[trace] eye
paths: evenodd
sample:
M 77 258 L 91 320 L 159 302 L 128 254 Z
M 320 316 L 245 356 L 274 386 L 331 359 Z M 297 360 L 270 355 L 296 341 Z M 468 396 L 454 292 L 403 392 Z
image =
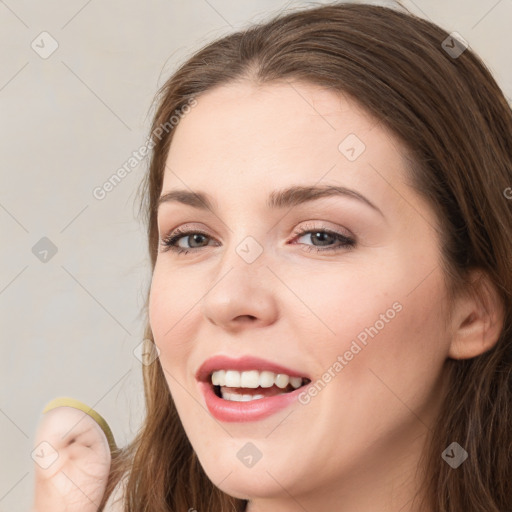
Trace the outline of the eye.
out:
M 354 239 L 341 233 L 322 227 L 304 226 L 303 228 L 296 231 L 293 233 L 299 238 L 305 237 L 314 243 L 311 245 L 306 245 L 304 249 L 305 251 L 326 252 L 339 251 L 343 249 L 351 249 L 355 246 L 356 242 Z M 333 241 L 337 241 L 339 245 L 328 245 L 329 243 L 333 244 Z M 317 241 L 320 245 L 315 245 Z
M 306 245 L 303 250 L 321 252 L 346 250 L 351 249 L 355 246 L 356 242 L 353 238 L 338 232 L 322 227 L 305 226 L 294 232 L 295 238 L 301 238 L 308 235 L 310 240 L 313 241 L 313 245 Z M 202 243 L 212 237 L 203 232 L 195 230 L 189 230 L 178 228 L 161 240 L 162 252 L 171 251 L 177 254 L 186 254 L 192 251 L 196 251 L 209 245 Z M 192 245 L 188 247 L 183 247 L 178 244 L 181 239 L 184 239 Z M 332 242 L 337 242 L 337 245 L 331 246 Z
M 193 240 L 192 244 L 199 243 L 206 238 L 211 238 L 205 233 L 200 231 L 177 228 L 161 241 L 161 245 L 163 246 L 162 252 L 165 252 L 169 250 L 178 254 L 186 254 L 191 251 L 197 250 L 202 246 L 198 247 L 183 248 L 176 243 L 181 239 Z

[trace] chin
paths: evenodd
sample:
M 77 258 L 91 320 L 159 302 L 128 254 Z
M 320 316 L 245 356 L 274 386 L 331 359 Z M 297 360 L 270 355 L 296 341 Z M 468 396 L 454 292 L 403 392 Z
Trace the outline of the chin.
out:
M 288 488 L 286 482 L 282 487 L 265 472 L 261 473 L 252 473 L 249 469 L 244 475 L 234 472 L 217 486 L 223 492 L 235 498 L 248 500 L 258 498 L 270 498 L 278 496 L 283 491 L 283 487 Z M 214 483 L 221 481 L 218 479 L 213 481 Z M 221 475 L 215 475 L 216 477 Z
M 251 467 L 247 467 L 235 456 L 228 455 L 229 451 L 225 450 L 222 456 L 215 458 L 208 454 L 208 460 L 204 461 L 199 458 L 204 471 L 213 484 L 226 494 L 239 499 L 272 498 L 283 494 L 283 488 L 289 490 L 297 487 L 297 475 L 291 474 L 289 464 L 285 463 L 279 468 L 282 458 L 270 460 L 269 458 L 265 461 L 263 457 Z M 306 485 L 307 479 L 302 482 Z

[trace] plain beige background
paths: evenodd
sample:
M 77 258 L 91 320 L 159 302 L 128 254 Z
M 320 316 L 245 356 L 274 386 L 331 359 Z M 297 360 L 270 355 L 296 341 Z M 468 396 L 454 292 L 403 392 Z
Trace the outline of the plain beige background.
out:
M 0 284 L 1 343 L 0 374 L 0 511 L 29 511 L 33 481 L 32 441 L 44 405 L 55 396 L 71 396 L 89 404 L 107 419 L 120 446 L 132 439 L 142 420 L 141 363 L 133 353 L 144 338 L 142 308 L 150 280 L 144 228 L 136 218 L 136 191 L 147 165 L 144 160 L 100 201 L 92 193 L 111 177 L 147 139 L 152 96 L 181 61 L 210 40 L 284 9 L 312 5 L 316 2 L 273 0 L 59 0 L 46 1 L 0 0 L 0 82 L 1 156 L 0 221 L 2 240 Z M 445 30 L 459 32 L 485 61 L 509 99 L 512 95 L 512 0 L 404 0 L 404 5 L 412 12 L 440 24 Z

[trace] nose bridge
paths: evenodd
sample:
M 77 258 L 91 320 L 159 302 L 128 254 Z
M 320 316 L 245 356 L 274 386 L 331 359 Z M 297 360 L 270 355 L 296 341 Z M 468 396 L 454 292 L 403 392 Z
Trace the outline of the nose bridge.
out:
M 240 230 L 230 232 L 229 241 L 225 242 L 220 260 L 218 272 L 218 279 L 223 275 L 230 280 L 234 279 L 235 283 L 245 288 L 249 287 L 252 293 L 256 293 L 264 284 L 266 279 L 270 278 L 271 274 L 267 267 L 269 263 L 268 259 L 269 245 L 265 239 L 265 233 L 261 230 L 241 228 Z
M 260 224 L 261 229 L 252 229 L 245 227 L 255 224 L 249 222 L 238 224 L 246 226 L 231 230 L 229 242 L 225 242 L 223 251 L 216 276 L 202 302 L 203 315 L 212 323 L 216 325 L 231 325 L 236 318 L 249 317 L 256 319 L 260 323 L 266 324 L 276 317 L 276 299 L 274 295 L 274 284 L 270 283 L 274 277 L 267 267 L 268 261 L 265 247 L 269 245 L 263 240 L 257 240 L 265 236 L 264 227 Z
M 264 256 L 269 247 L 269 241 L 274 232 L 259 218 L 257 214 L 249 211 L 246 204 L 242 203 L 237 206 L 238 208 L 232 208 L 233 214 L 226 222 L 227 230 L 227 236 L 226 247 L 233 251 L 233 254 L 227 254 L 228 264 L 240 264 L 240 261 L 248 267 L 260 267 L 266 259 Z
M 266 247 L 268 253 L 268 245 L 265 241 L 260 239 L 264 236 L 256 233 L 252 234 L 248 233 L 235 247 L 235 251 L 241 260 L 245 263 L 247 267 L 255 265 L 259 267 L 266 258 L 262 258 Z

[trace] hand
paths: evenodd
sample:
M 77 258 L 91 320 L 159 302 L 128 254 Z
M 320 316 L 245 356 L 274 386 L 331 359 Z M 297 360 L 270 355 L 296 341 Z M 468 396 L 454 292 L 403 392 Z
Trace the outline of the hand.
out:
M 34 444 L 35 450 L 32 455 L 35 461 L 35 488 L 33 512 L 97 512 L 105 490 L 111 463 L 111 449 L 105 433 L 97 422 L 90 416 L 78 408 L 62 405 L 45 412 L 38 427 Z M 74 401 L 86 410 L 91 411 L 86 405 Z M 72 399 L 65 399 L 72 403 Z

